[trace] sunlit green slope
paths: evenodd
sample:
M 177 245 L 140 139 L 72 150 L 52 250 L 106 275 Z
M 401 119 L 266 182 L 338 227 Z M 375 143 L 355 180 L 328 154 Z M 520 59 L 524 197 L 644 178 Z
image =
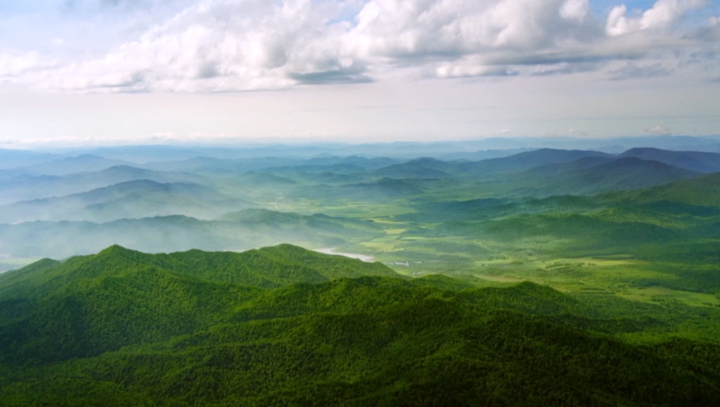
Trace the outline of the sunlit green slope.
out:
M 615 405 L 638 406 L 715 405 L 720 402 L 720 346 L 710 343 L 675 338 L 681 320 L 720 321 L 720 310 L 710 309 L 700 317 L 685 307 L 642 304 L 602 296 L 574 297 L 529 282 L 505 288 L 481 288 L 445 277 L 402 279 L 384 265 L 315 253 L 293 246 L 284 245 L 237 254 L 194 251 L 164 255 L 149 255 L 113 246 L 94 256 L 75 257 L 63 262 L 46 260 L 0 276 L 0 405 L 262 405 L 354 406 L 375 405 Z M 638 342 L 644 332 L 655 340 Z

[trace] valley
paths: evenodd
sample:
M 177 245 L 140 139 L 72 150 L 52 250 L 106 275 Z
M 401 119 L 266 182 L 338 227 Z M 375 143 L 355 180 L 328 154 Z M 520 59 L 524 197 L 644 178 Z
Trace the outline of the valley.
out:
M 720 154 L 634 148 L 619 154 L 588 150 L 539 149 L 501 154 L 479 161 L 377 156 L 243 157 L 198 157 L 175 160 L 134 162 L 125 154 L 71 156 L 4 170 L 0 234 L 0 405 L 41 405 L 53 399 L 60 405 L 89 405 L 99 398 L 118 405 L 447 405 L 472 405 L 494 399 L 498 405 L 714 405 L 720 391 L 720 210 Z M 550 371 L 551 383 L 537 374 Z M 89 171 L 73 172 L 87 163 Z

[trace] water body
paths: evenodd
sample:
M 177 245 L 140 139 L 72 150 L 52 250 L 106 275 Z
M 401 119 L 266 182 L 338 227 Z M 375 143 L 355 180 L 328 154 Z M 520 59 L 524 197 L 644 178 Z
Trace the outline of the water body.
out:
M 372 256 L 359 254 L 349 253 L 338 252 L 333 248 L 324 248 L 315 250 L 316 252 L 333 255 L 338 255 L 346 257 L 360 260 L 364 262 L 374 262 L 375 258 Z

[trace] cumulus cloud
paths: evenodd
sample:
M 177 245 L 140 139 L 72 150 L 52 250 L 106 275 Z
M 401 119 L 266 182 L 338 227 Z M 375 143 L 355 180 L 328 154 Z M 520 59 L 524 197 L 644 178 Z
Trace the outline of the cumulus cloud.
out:
M 363 55 L 377 55 L 398 58 L 446 58 L 459 55 L 478 54 L 499 50 L 508 51 L 524 51 L 551 46 L 566 42 L 576 42 L 594 38 L 598 33 L 592 23 L 582 24 L 587 10 L 587 2 L 582 0 L 536 0 L 531 2 L 520 0 L 497 0 L 481 1 L 459 0 L 430 0 L 410 2 L 399 2 L 392 0 L 374 0 L 367 3 L 357 17 L 358 25 L 350 32 L 350 37 Z
M 627 7 L 623 4 L 612 8 L 607 19 L 606 32 L 612 36 L 622 35 L 642 30 L 661 29 L 669 26 L 689 11 L 703 7 L 705 4 L 705 0 L 658 0 L 651 9 L 648 9 L 639 16 L 634 18 L 627 16 Z
M 46 86 L 68 89 L 112 89 L 122 91 L 220 91 L 277 88 L 299 83 L 354 82 L 370 80 L 364 74 L 364 63 L 348 53 L 342 43 L 342 37 L 347 30 L 348 23 L 327 24 L 325 11 L 308 0 L 269 1 L 255 0 L 238 1 L 220 0 L 207 0 L 180 13 L 168 22 L 153 29 L 136 41 L 127 43 L 101 59 L 82 62 L 68 66 L 58 74 L 48 75 L 45 79 Z
M 568 0 L 564 2 L 560 9 L 560 13 L 561 17 L 565 19 L 578 21 L 580 22 L 584 20 L 588 13 L 589 9 L 589 0 Z
M 650 55 L 655 58 L 676 58 L 690 47 L 701 47 L 700 40 L 680 30 L 675 32 L 675 24 L 689 11 L 704 6 L 704 0 L 658 0 L 650 9 L 636 13 L 629 12 L 624 4 L 612 8 L 605 22 L 591 12 L 590 0 L 347 0 L 340 2 L 329 0 L 198 0 L 173 16 L 99 58 L 78 59 L 58 69 L 27 76 L 26 81 L 47 88 L 84 91 L 161 92 L 229 91 L 284 88 L 299 85 L 362 83 L 399 75 L 406 76 L 448 78 L 486 76 L 530 76 L 561 75 L 598 70 L 610 61 L 634 61 Z M 660 65 L 632 64 L 611 74 L 612 79 L 661 75 Z M 109 7 L 155 4 L 155 0 L 74 0 L 75 7 L 91 4 Z M 715 18 L 704 28 L 714 30 Z

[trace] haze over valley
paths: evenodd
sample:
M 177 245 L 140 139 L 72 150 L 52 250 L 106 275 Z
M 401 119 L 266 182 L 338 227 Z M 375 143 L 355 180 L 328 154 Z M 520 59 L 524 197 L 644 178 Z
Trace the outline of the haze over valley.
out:
M 0 330 L 1 398 L 11 405 L 39 404 L 56 397 L 68 404 L 91 404 L 96 394 L 114 398 L 111 404 L 192 405 L 198 403 L 285 405 L 312 395 L 314 405 L 332 404 L 335 397 L 362 404 L 368 400 L 401 404 L 420 396 L 433 403 L 448 397 L 461 406 L 496 397 L 516 405 L 564 401 L 600 403 L 606 396 L 634 406 L 693 401 L 708 405 L 717 401 L 720 312 L 720 279 L 717 267 L 720 239 L 720 151 L 720 138 L 682 138 L 700 151 L 671 149 L 677 138 L 651 139 L 666 148 L 637 147 L 585 149 L 546 148 L 469 150 L 467 143 L 376 145 L 311 144 L 289 149 L 279 146 L 225 148 L 141 146 L 41 152 L 2 150 L 9 159 L 1 174 L 0 247 Z M 514 382 L 493 376 L 499 372 L 522 376 L 527 397 L 518 400 Z M 534 363 L 551 372 L 554 382 L 537 389 Z M 283 371 L 287 379 L 259 383 L 254 377 Z M 393 393 L 401 366 L 409 386 Z M 589 364 L 603 370 L 602 378 L 583 374 Z M 29 392 L 29 379 L 42 384 L 42 392 Z M 179 379 L 201 386 L 176 390 Z M 557 362 L 568 355 L 575 361 L 559 370 Z M 325 383 L 321 390 L 310 390 L 307 383 Z M 670 383 L 661 394 L 652 389 L 661 383 Z M 338 155 L 355 147 L 364 154 Z M 209 394 L 199 382 L 217 390 Z M 569 145 L 588 141 L 567 139 Z
M 45 161 L 3 169 L 1 185 L 2 201 L 0 216 L 0 250 L 6 258 L 57 258 L 94 253 L 114 244 L 148 252 L 165 252 L 195 249 L 240 251 L 280 243 L 295 243 L 311 248 L 329 248 L 368 255 L 386 262 L 421 262 L 425 256 L 415 253 L 441 229 L 446 240 L 463 236 L 455 233 L 473 224 L 479 237 L 496 229 L 498 224 L 551 212 L 574 213 L 595 220 L 605 211 L 628 211 L 626 195 L 649 196 L 661 185 L 681 187 L 700 182 L 720 170 L 720 153 L 664 150 L 655 148 L 631 148 L 618 154 L 595 150 L 530 149 L 519 153 L 514 150 L 493 150 L 493 158 L 477 160 L 444 158 L 449 152 L 431 158 L 432 145 L 410 145 L 424 155 L 417 157 L 378 154 L 406 150 L 358 145 L 358 150 L 375 150 L 375 155 L 338 156 L 328 153 L 339 146 L 316 144 L 296 156 L 278 146 L 277 156 L 265 156 L 267 149 L 240 148 L 220 151 L 224 157 L 213 156 L 213 149 L 199 149 L 196 157 L 187 158 L 192 148 L 146 147 L 140 161 L 132 156 L 143 147 L 98 150 L 76 155 L 71 151 L 52 154 L 43 153 L 31 154 L 32 159 Z M 467 241 L 455 261 L 466 258 L 470 247 L 473 262 L 496 255 L 495 250 Z M 710 149 L 712 140 L 687 138 L 686 142 Z M 713 201 L 696 202 L 682 196 L 682 204 L 705 205 Z M 456 155 L 466 151 L 466 143 L 456 143 Z M 635 211 L 643 211 L 651 202 L 646 199 Z M 155 152 L 157 160 L 147 160 Z

